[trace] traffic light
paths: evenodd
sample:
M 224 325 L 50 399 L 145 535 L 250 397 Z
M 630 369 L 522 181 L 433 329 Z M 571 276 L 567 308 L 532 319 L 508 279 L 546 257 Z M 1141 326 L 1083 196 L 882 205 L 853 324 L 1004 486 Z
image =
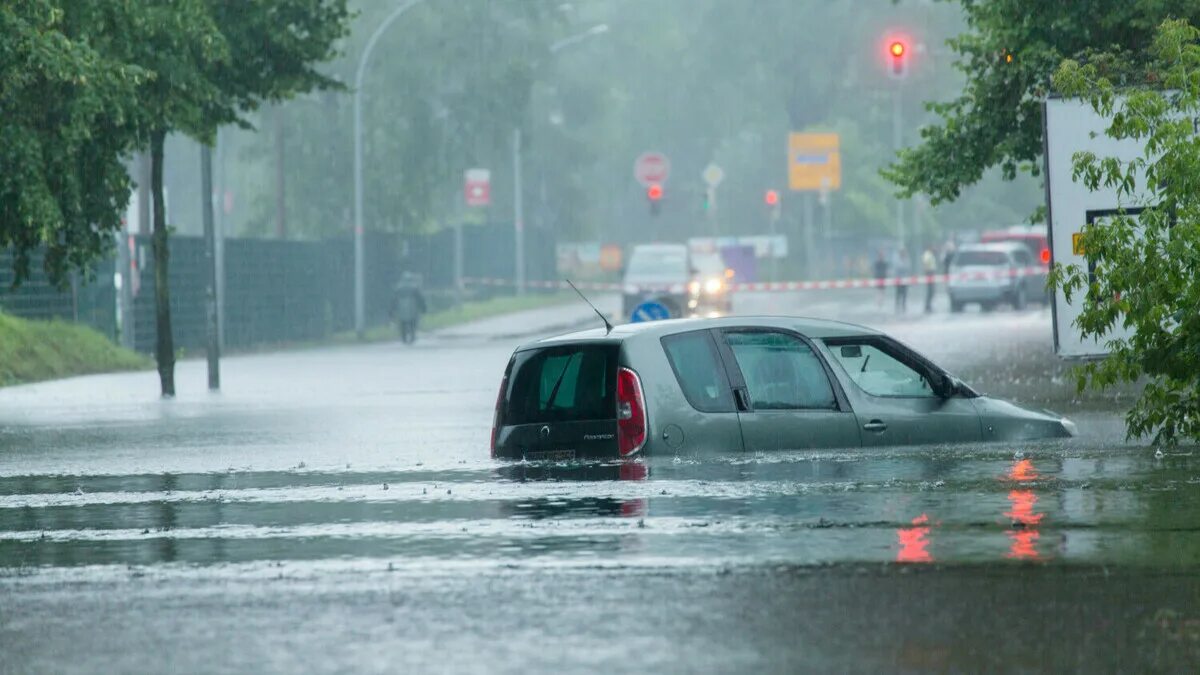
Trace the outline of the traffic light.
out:
M 777 190 L 769 189 L 764 193 L 764 203 L 767 208 L 769 217 L 773 220 L 778 220 L 780 213 L 780 196 Z
M 906 40 L 899 38 L 894 38 L 888 41 L 887 51 L 890 65 L 889 74 L 895 79 L 903 79 L 908 75 L 909 47 Z
M 663 189 L 661 184 L 657 183 L 651 183 L 646 189 L 646 193 L 650 206 L 651 214 L 656 216 L 659 212 L 661 207 L 661 202 L 663 195 Z
M 710 188 L 702 191 L 702 204 L 701 204 L 703 212 L 707 212 L 711 210 L 712 202 L 712 189 Z

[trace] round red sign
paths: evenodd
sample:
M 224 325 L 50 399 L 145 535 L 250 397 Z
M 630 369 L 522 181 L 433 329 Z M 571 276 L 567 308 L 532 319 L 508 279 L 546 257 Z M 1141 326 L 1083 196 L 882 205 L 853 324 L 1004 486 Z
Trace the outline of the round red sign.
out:
M 670 171 L 670 162 L 664 154 L 657 152 L 645 152 L 640 155 L 635 162 L 634 169 L 634 178 L 644 186 L 648 187 L 652 184 L 661 184 L 666 182 Z

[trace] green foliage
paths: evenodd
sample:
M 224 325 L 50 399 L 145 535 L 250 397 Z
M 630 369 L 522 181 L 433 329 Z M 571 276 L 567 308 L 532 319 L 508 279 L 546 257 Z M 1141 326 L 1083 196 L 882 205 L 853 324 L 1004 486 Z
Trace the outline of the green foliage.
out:
M 143 369 L 149 366 L 149 361 L 143 356 L 116 346 L 102 335 L 87 327 L 60 321 L 36 321 L 20 319 L 0 312 L 0 386 L 70 376 L 111 371 Z
M 46 247 L 45 269 L 54 281 L 63 282 L 69 269 L 83 266 L 107 250 L 131 189 L 121 156 L 135 143 L 131 118 L 136 113 L 132 98 L 133 90 L 147 79 L 143 71 L 95 49 L 85 37 L 72 30 L 59 4 L 50 0 L 15 0 L 0 7 L 0 247 L 12 247 L 17 284 L 28 276 L 30 251 L 40 246 Z
M 960 0 L 965 11 L 969 30 L 947 43 L 959 57 L 956 66 L 966 75 L 966 86 L 957 98 L 947 102 L 929 104 L 928 109 L 942 118 L 941 123 L 922 129 L 922 145 L 901 152 L 884 174 L 906 195 L 925 193 L 934 204 L 959 198 L 965 187 L 978 182 L 989 168 L 999 167 L 1006 179 L 1014 179 L 1021 171 L 1037 176 L 1042 149 L 1041 101 L 1051 89 L 1050 76 L 1065 58 L 1082 56 L 1095 48 L 1107 51 L 1122 50 L 1126 60 L 1142 58 L 1158 24 L 1169 16 L 1200 20 L 1200 5 L 1192 0 L 1091 0 L 1087 2 L 1047 2 L 1043 0 Z
M 1084 293 L 1083 309 L 1076 323 L 1085 337 L 1106 338 L 1117 325 L 1133 329 L 1133 337 L 1109 339 L 1109 356 L 1080 368 L 1079 387 L 1107 388 L 1118 383 L 1148 378 L 1143 392 L 1126 417 L 1130 436 L 1153 435 L 1156 443 L 1174 444 L 1181 439 L 1200 440 L 1200 261 L 1200 144 L 1195 125 L 1200 116 L 1200 31 L 1183 19 L 1163 22 L 1136 70 L 1149 75 L 1150 86 L 1124 87 L 1105 72 L 1132 72 L 1131 63 L 1115 69 L 1116 54 L 1084 64 L 1066 59 L 1054 75 L 1053 85 L 1065 95 L 1083 97 L 1099 114 L 1112 121 L 1106 135 L 1116 139 L 1134 139 L 1145 147 L 1140 157 L 1128 162 L 1081 151 L 1073 159 L 1074 178 L 1093 190 L 1101 186 L 1115 190 L 1122 208 L 1146 207 L 1137 219 L 1126 216 L 1084 227 L 1082 245 L 1096 269 L 1094 283 L 1079 265 L 1056 266 L 1050 280 L 1071 296 Z

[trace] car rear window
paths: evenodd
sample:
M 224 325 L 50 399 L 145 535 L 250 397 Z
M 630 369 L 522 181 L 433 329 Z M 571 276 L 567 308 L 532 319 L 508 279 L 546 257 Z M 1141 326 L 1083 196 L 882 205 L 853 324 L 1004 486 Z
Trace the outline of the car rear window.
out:
M 661 341 L 671 366 L 688 402 L 696 409 L 703 412 L 734 412 L 734 404 L 726 376 L 711 335 L 708 331 L 697 331 L 664 337 Z
M 954 265 L 959 266 L 998 266 L 1007 265 L 1009 262 L 1008 256 L 1004 253 L 999 251 L 961 251 L 956 256 L 954 260 Z
M 615 387 L 617 346 L 610 344 L 583 344 L 558 346 L 520 352 L 516 355 L 511 373 L 504 419 L 504 424 L 513 425 L 553 422 L 615 419 Z

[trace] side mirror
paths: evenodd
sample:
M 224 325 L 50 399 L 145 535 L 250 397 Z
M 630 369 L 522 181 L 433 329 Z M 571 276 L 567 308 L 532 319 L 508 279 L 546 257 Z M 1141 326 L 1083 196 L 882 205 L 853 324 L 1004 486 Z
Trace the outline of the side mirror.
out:
M 954 377 L 944 374 L 939 374 L 934 376 L 936 377 L 935 386 L 937 395 L 942 398 L 950 398 L 956 395 L 959 391 L 958 382 Z

